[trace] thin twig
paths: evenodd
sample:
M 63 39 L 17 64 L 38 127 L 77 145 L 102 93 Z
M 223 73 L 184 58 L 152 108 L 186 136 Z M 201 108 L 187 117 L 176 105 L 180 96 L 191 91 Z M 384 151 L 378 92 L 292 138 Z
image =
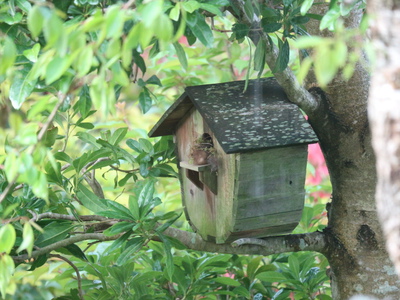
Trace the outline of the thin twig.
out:
M 17 185 L 14 189 L 14 191 L 16 191 L 23 188 L 24 186 L 24 184 L 21 184 Z
M 134 5 L 136 0 L 130 0 L 122 6 L 122 9 L 129 9 L 132 5 L 133 7 L 131 8 L 135 8 L 137 6 L 135 5 Z
M 32 252 L 31 256 L 28 256 L 28 254 L 20 255 L 16 256 L 12 256 L 12 258 L 16 263 L 22 262 L 31 258 L 35 258 L 41 255 L 47 254 L 54 250 L 65 247 L 69 245 L 74 244 L 81 241 L 90 240 L 107 241 L 111 241 L 119 238 L 122 234 L 111 236 L 106 236 L 101 233 L 85 233 L 87 234 L 82 234 L 71 237 L 60 241 L 39 249 Z
M 58 258 L 64 261 L 70 265 L 75 271 L 76 273 L 78 286 L 78 290 L 79 296 L 81 300 L 84 300 L 84 297 L 82 287 L 82 281 L 79 270 L 74 263 L 65 257 L 57 254 L 52 254 L 48 256 L 54 258 Z
M 97 241 L 89 243 L 88 243 L 87 247 L 83 250 L 82 251 L 82 252 L 86 252 L 91 246 L 97 244 L 97 243 L 101 243 L 101 241 Z

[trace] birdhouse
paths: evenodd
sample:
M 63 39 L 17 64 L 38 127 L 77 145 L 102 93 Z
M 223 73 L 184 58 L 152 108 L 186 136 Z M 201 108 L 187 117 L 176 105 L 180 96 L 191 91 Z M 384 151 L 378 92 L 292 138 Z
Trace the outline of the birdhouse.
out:
M 306 170 L 308 144 L 318 142 L 317 137 L 297 106 L 289 102 L 287 96 L 273 77 L 250 81 L 245 92 L 245 81 L 187 87 L 185 91 L 167 111 L 149 133 L 151 137 L 173 135 L 176 146 L 183 204 L 186 216 L 191 226 L 205 240 L 220 243 L 230 242 L 242 237 L 262 237 L 290 233 L 297 225 L 301 218 L 305 193 L 304 189 Z

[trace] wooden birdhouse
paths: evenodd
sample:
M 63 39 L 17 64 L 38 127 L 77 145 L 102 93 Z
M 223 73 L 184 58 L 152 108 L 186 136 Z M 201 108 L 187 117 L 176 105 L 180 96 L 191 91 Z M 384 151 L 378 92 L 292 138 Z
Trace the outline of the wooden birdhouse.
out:
M 262 237 L 290 233 L 297 225 L 300 220 L 304 203 L 304 190 L 308 144 L 318 142 L 317 137 L 297 106 L 289 102 L 283 90 L 273 78 L 250 80 L 246 92 L 242 93 L 246 82 L 242 81 L 187 87 L 184 94 L 170 107 L 150 132 L 150 137 L 174 135 L 177 149 L 183 204 L 186 216 L 192 227 L 203 239 L 220 243 L 229 242 L 242 237 Z

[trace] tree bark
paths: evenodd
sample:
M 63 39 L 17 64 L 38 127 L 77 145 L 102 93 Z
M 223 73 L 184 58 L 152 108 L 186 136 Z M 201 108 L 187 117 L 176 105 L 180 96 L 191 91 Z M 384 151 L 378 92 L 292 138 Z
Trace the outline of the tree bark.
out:
M 379 224 L 375 202 L 376 170 L 367 113 L 367 104 L 370 78 L 368 72 L 358 63 L 352 78 L 346 82 L 339 76 L 324 90 L 320 89 L 312 73 L 308 76 L 306 87 L 310 88 L 309 92 L 297 83 L 289 68 L 274 75 L 287 94 L 290 100 L 298 105 L 307 113 L 310 122 L 318 136 L 330 172 L 333 194 L 328 210 L 328 226 L 324 233 L 327 246 L 322 252 L 329 260 L 332 272 L 332 294 L 334 300 L 344 300 L 358 294 L 371 295 L 379 298 L 388 297 L 392 299 L 400 299 L 400 284 L 385 248 L 384 238 Z M 236 7 L 242 10 L 240 21 L 250 26 L 256 26 L 260 23 L 256 16 L 251 21 L 245 16 L 243 0 L 233 0 Z M 358 27 L 363 11 L 359 10 L 352 13 L 345 21 L 345 27 L 350 28 Z M 276 56 L 276 51 L 272 45 L 267 46 L 266 60 L 272 71 Z M 318 22 L 310 22 L 309 31 L 312 35 L 328 36 L 332 34 L 327 31 L 320 32 Z M 313 13 L 326 14 L 327 5 L 316 5 Z M 400 167 L 395 175 L 400 179 Z M 397 109 L 398 119 L 400 123 L 400 110 Z M 397 222 L 396 234 L 400 226 L 400 221 Z M 261 36 L 260 38 L 267 42 L 267 38 Z M 400 132 L 400 124 L 395 129 Z M 399 240 L 396 245 L 400 245 Z
M 400 160 L 400 41 L 400 1 L 375 1 L 368 2 L 368 9 L 372 17 L 371 33 L 376 55 L 376 63 L 372 78 L 369 102 L 369 116 L 372 125 L 373 143 L 377 159 L 377 167 L 378 181 L 376 195 L 377 206 L 380 219 L 386 239 L 386 246 L 391 258 L 395 265 L 398 274 L 400 274 Z
M 384 239 L 381 231 L 375 206 L 375 191 L 376 179 L 375 158 L 371 144 L 371 137 L 367 115 L 367 104 L 369 85 L 369 76 L 368 71 L 358 64 L 352 78 L 347 83 L 339 76 L 323 91 L 318 88 L 313 88 L 315 94 L 320 95 L 321 103 L 318 110 L 309 115 L 309 119 L 320 140 L 320 144 L 324 154 L 330 174 L 332 186 L 332 201 L 328 209 L 328 225 L 327 232 L 329 236 L 328 250 L 325 254 L 329 260 L 332 271 L 332 291 L 334 299 L 349 299 L 352 295 L 361 294 L 372 295 L 381 298 L 390 296 L 394 299 L 400 299 L 399 282 L 384 247 Z M 346 28 L 352 28 L 358 26 L 362 15 L 362 11 L 355 11 L 345 21 Z M 329 32 L 319 32 L 317 23 L 310 27 L 310 34 L 326 36 Z M 312 74 L 308 79 L 308 84 L 315 87 L 317 85 Z M 320 11 L 325 9 L 321 6 L 316 6 Z

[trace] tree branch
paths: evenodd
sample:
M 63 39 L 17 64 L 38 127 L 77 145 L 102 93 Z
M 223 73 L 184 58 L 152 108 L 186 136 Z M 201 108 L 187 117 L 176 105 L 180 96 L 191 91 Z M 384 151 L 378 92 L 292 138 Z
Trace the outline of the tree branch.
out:
M 217 244 L 205 241 L 198 235 L 194 233 L 170 227 L 163 232 L 167 235 L 178 240 L 188 248 L 193 250 L 233 254 L 244 254 L 269 255 L 285 252 L 312 251 L 324 253 L 327 246 L 326 237 L 323 232 L 316 232 L 304 234 L 286 235 L 282 236 L 270 237 L 262 239 L 246 238 L 239 239 L 231 244 Z M 31 257 L 26 254 L 12 257 L 15 262 L 22 262 L 30 258 L 34 258 L 60 248 L 85 240 L 108 241 L 115 240 L 124 233 L 113 236 L 106 236 L 101 233 L 83 233 L 52 244 L 37 250 L 33 251 Z M 47 218 L 77 221 L 100 221 L 115 222 L 119 220 L 93 215 L 88 215 L 80 216 L 78 220 L 75 216 L 52 213 L 45 213 L 35 216 L 32 220 L 36 221 Z
M 27 254 L 15 256 L 11 256 L 15 263 L 22 262 L 31 258 L 35 258 L 41 255 L 46 254 L 54 250 L 65 247 L 72 244 L 82 241 L 88 240 L 109 241 L 114 240 L 121 236 L 121 234 L 112 236 L 106 236 L 101 233 L 85 233 L 87 234 L 82 234 L 71 237 L 52 244 L 34 251 L 33 251 L 31 257 Z
M 274 76 L 287 95 L 290 101 L 296 104 L 308 114 L 315 112 L 319 106 L 319 101 L 311 94 L 300 84 L 290 68 L 287 68 L 280 72 L 274 72 Z M 266 62 L 272 71 L 274 70 L 279 52 L 275 45 L 269 42 L 268 38 L 268 34 L 260 31 L 250 36 L 250 37 L 256 45 L 260 38 L 267 45 L 266 50 Z M 261 28 L 261 20 L 255 15 L 250 19 L 247 15 L 244 8 L 245 5 L 244 0 L 232 0 L 231 3 L 240 11 L 241 17 L 241 22 L 252 28 Z
M 84 297 L 82 287 L 82 281 L 79 270 L 74 263 L 65 257 L 57 254 L 53 254 L 49 256 L 53 258 L 58 258 L 65 261 L 67 263 L 75 270 L 77 277 L 78 286 L 78 290 L 79 296 L 81 300 L 84 300 Z
M 175 228 L 169 227 L 164 232 L 166 235 L 177 239 L 190 249 L 200 251 L 214 252 L 232 254 L 265 255 L 263 256 L 287 252 L 310 251 L 318 252 L 323 254 L 327 245 L 324 232 L 315 232 L 303 234 L 298 234 L 270 237 L 262 239 L 240 239 L 230 244 L 216 244 L 212 242 L 206 242 L 198 235 L 194 233 L 181 230 Z
M 55 213 L 47 212 L 48 213 L 43 213 L 35 216 L 30 220 L 37 221 L 43 219 L 57 219 L 61 220 L 80 221 L 102 221 L 100 222 L 107 221 L 116 221 L 118 220 L 108 218 L 106 217 L 95 215 L 87 215 L 79 216 L 79 219 L 72 215 L 68 215 Z

